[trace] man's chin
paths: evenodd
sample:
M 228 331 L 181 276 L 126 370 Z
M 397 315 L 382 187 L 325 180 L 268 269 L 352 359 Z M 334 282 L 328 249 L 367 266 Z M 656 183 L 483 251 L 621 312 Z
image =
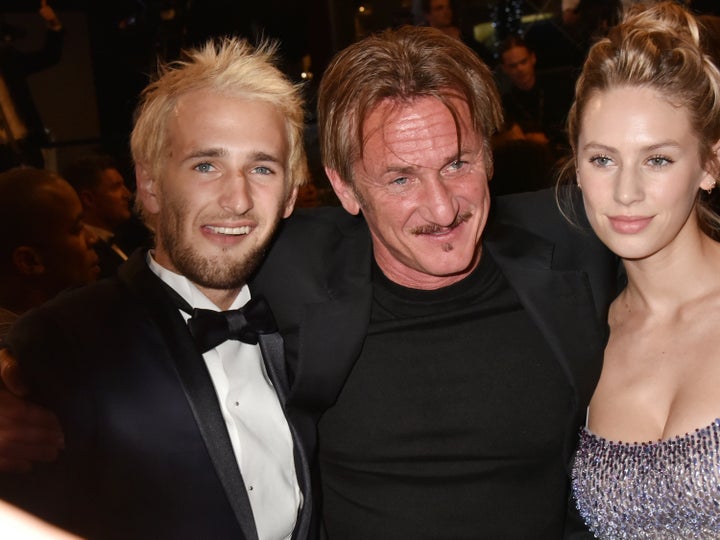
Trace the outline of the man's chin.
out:
M 244 253 L 241 257 L 222 256 L 218 257 L 203 257 L 197 253 L 187 254 L 178 254 L 174 261 L 175 266 L 181 274 L 200 287 L 217 290 L 232 290 L 244 286 L 261 261 L 264 255 L 264 250 L 257 248 L 248 253 Z
M 453 249 L 447 252 L 444 257 L 440 256 L 439 258 L 429 262 L 427 268 L 430 272 L 437 277 L 449 277 L 462 276 L 473 271 L 477 265 L 479 260 L 479 256 L 477 251 L 460 255 L 456 252 L 459 248 L 453 245 Z

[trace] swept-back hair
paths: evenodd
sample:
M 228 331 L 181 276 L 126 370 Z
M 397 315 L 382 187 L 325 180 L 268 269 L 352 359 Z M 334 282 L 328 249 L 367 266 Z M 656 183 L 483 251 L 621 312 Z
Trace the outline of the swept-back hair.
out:
M 325 166 L 338 172 L 344 182 L 352 182 L 352 164 L 362 157 L 364 142 L 364 124 L 369 114 L 386 99 L 401 105 L 423 97 L 433 97 L 443 102 L 453 116 L 458 134 L 458 147 L 460 147 L 460 125 L 459 114 L 450 99 L 457 98 L 466 102 L 470 112 L 470 125 L 484 140 L 488 176 L 492 175 L 492 158 L 489 139 L 502 125 L 502 107 L 492 74 L 488 68 L 472 50 L 457 40 L 433 28 L 408 26 L 393 30 L 388 30 L 356 42 L 337 54 L 326 71 L 320 85 L 318 101 L 318 120 L 322 158 Z
M 562 173 L 562 182 L 574 181 L 577 165 L 577 147 L 582 117 L 588 103 L 597 93 L 620 87 L 640 87 L 652 89 L 670 103 L 687 111 L 691 126 L 700 141 L 700 158 L 703 165 L 717 179 L 720 174 L 720 164 L 713 148 L 720 138 L 720 72 L 701 45 L 704 30 L 692 14 L 675 2 L 662 2 L 649 6 L 635 5 L 628 11 L 620 24 L 611 29 L 607 37 L 598 42 L 591 48 L 576 85 L 575 99 L 568 116 L 569 141 L 573 151 L 572 160 L 567 163 Z M 700 225 L 707 234 L 715 236 L 720 227 L 720 219 L 711 208 L 708 197 L 699 193 L 697 208 Z

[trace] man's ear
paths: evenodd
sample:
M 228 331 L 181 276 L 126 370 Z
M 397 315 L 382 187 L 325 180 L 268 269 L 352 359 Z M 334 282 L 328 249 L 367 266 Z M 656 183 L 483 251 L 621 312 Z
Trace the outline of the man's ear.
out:
M 95 199 L 93 191 L 87 189 L 83 189 L 78 194 L 82 204 L 83 208 L 94 208 Z
M 45 268 L 41 254 L 34 248 L 30 246 L 17 246 L 12 253 L 12 260 L 14 266 L 20 274 L 27 276 L 37 276 L 42 274 L 45 272 Z
M 294 208 L 299 188 L 296 185 L 288 196 L 286 200 L 284 209 L 283 218 L 286 218 L 290 216 Z
M 158 182 L 152 175 L 149 168 L 144 164 L 136 164 L 135 168 L 137 197 L 140 201 L 145 212 L 152 214 L 157 214 L 160 210 L 160 203 L 158 189 Z
M 354 191 L 350 183 L 344 181 L 339 175 L 337 171 L 326 167 L 325 171 L 333 189 L 344 209 L 351 214 L 356 215 L 360 212 L 361 207 Z

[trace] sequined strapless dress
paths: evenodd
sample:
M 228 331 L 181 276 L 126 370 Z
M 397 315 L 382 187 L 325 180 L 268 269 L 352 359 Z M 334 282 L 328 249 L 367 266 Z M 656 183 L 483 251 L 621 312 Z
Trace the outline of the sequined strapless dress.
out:
M 580 514 L 596 537 L 602 539 L 720 539 L 720 418 L 709 426 L 682 437 L 650 443 L 628 444 L 609 441 L 599 437 L 586 430 L 582 430 L 572 474 L 573 491 Z

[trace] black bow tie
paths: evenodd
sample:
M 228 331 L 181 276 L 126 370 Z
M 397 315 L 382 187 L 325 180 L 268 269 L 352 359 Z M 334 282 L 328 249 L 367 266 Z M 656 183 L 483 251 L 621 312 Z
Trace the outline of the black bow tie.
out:
M 189 330 L 202 354 L 228 340 L 234 339 L 250 344 L 257 344 L 259 334 L 270 334 L 278 331 L 272 312 L 266 300 L 261 296 L 251 298 L 244 306 L 236 310 L 220 311 L 192 308 L 188 302 L 169 285 L 158 278 L 159 282 L 169 295 L 175 306 L 192 317 L 187 321 Z
M 225 311 L 217 311 L 194 308 L 188 323 L 188 327 L 202 354 L 228 340 L 237 340 L 250 344 L 257 344 L 259 334 L 267 334 L 276 332 L 277 328 L 271 310 L 263 297 L 252 299 L 240 309 Z

